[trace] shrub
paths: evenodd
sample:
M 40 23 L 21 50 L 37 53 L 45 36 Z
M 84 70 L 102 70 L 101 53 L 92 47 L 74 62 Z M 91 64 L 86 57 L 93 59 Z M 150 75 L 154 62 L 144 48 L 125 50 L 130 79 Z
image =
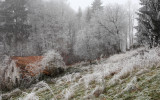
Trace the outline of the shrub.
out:
M 66 66 L 64 62 L 63 63 L 63 59 L 59 53 L 54 50 L 52 50 L 48 51 L 47 53 L 45 53 L 43 57 L 44 57 L 41 62 L 42 68 L 44 71 L 46 69 L 51 76 L 54 76 L 62 72 L 66 69 Z
M 0 71 L 0 77 L 1 75 L 0 80 L 0 87 L 1 87 L 0 89 L 3 90 L 10 90 L 17 86 L 20 82 L 20 76 L 19 69 L 20 68 L 16 67 L 15 61 L 13 61 L 9 58 L 11 57 L 6 56 L 2 57 L 4 58 L 2 62 L 1 60 Z
M 43 76 L 45 73 L 45 75 L 54 76 L 58 75 L 64 71 L 66 67 L 64 61 L 63 63 L 63 59 L 59 53 L 53 50 L 52 50 L 50 51 L 49 51 L 39 58 L 39 56 L 27 57 L 11 57 L 5 56 L 0 64 L 0 90 L 7 90 L 7 91 L 12 89 L 16 87 L 28 87 L 32 84 L 36 82 L 38 82 L 41 77 L 39 76 Z M 31 59 L 34 58 L 34 60 Z

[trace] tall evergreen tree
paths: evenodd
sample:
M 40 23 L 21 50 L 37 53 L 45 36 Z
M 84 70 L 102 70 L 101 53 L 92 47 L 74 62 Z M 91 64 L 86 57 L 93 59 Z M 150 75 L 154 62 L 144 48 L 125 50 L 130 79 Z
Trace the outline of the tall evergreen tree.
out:
M 92 8 L 88 7 L 86 12 L 85 19 L 87 23 L 90 22 L 91 18 L 91 9 Z
M 13 42 L 22 41 L 23 41 L 29 37 L 29 30 L 31 27 L 28 23 L 27 18 L 28 10 L 26 6 L 27 2 L 27 0 L 7 0 L 3 1 L 0 7 L 1 7 L 0 14 L 0 19 L 1 19 L 0 21 L 1 25 L 0 27 L 2 32 L 7 33 L 8 36 L 9 34 L 16 40 Z
M 142 5 L 141 9 L 139 11 L 138 16 L 139 14 L 138 23 L 138 27 L 136 27 L 138 31 L 138 37 L 141 42 L 144 40 L 141 39 L 146 39 L 143 41 L 148 42 L 150 44 L 150 48 L 151 47 L 156 44 L 158 44 L 158 42 L 160 38 L 160 27 L 159 29 L 160 23 L 160 18 L 157 16 L 159 16 L 160 8 L 160 0 L 140 0 L 141 2 L 140 4 Z
M 80 7 L 79 7 L 77 15 L 79 22 L 81 20 L 82 16 L 82 11 Z
M 96 11 L 103 10 L 103 8 L 101 0 L 94 0 L 92 6 L 92 12 L 95 13 Z

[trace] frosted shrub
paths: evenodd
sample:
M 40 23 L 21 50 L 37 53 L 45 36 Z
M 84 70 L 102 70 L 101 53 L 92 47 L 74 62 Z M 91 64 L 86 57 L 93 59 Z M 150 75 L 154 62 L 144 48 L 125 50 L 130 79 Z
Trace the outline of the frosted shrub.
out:
M 16 84 L 16 81 L 18 81 L 20 78 L 20 72 L 19 74 L 20 71 L 17 66 L 16 67 L 15 61 L 11 61 L 11 63 L 10 63 L 5 71 L 5 77 L 4 77 L 6 81 L 8 78 L 11 79 L 7 81 L 12 82 L 14 83 L 12 84 Z M 16 79 L 17 79 L 18 80 L 16 80 Z
M 4 57 L 0 57 L 0 77 L 1 79 L 4 73 L 4 71 L 8 65 L 9 60 L 10 62 L 10 57 L 8 56 L 2 56 Z
M 57 75 L 65 70 L 66 67 L 64 61 L 63 63 L 63 59 L 59 53 L 54 50 L 51 50 L 49 51 L 43 55 L 41 60 L 40 61 L 29 64 L 26 66 L 26 70 L 29 71 L 30 74 L 34 74 L 31 76 L 35 76 L 38 77 L 43 74 L 47 74 L 48 75 L 53 76 Z
M 42 59 L 41 64 L 44 69 L 48 69 L 47 70 L 51 75 L 55 75 L 59 73 L 59 72 L 64 70 L 66 67 L 64 61 L 63 63 L 63 59 L 59 53 L 54 50 L 52 50 L 48 51 L 48 52 L 44 54 L 44 58 Z
M 1 87 L 0 89 L 4 90 L 8 90 L 13 89 L 13 87 L 17 86 L 20 82 L 20 69 L 16 66 L 15 61 L 11 60 L 10 57 L 6 56 L 5 56 L 1 62 L 0 69 L 0 87 Z
M 43 66 L 47 66 L 52 65 L 58 68 L 63 67 L 61 68 L 65 68 L 65 63 L 64 65 L 63 59 L 59 53 L 54 50 L 52 50 L 48 51 L 48 52 L 44 54 L 44 58 L 42 60 L 42 64 Z

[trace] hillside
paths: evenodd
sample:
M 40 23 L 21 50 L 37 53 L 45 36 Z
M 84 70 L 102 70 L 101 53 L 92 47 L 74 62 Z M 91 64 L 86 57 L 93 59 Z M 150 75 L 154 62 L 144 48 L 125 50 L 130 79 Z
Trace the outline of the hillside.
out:
M 160 85 L 159 87 L 160 81 L 160 48 L 155 48 L 150 50 L 146 50 L 143 48 L 136 49 L 138 50 L 129 51 L 124 54 L 118 54 L 111 57 L 107 59 L 101 59 L 101 61 L 97 61 L 97 64 L 93 65 L 88 65 L 84 62 L 69 67 L 64 74 L 56 78 L 50 78 L 33 85 L 29 88 L 24 90 L 17 89 L 9 93 L 3 94 L 1 95 L 3 99 L 2 100 L 8 99 L 13 100 L 69 100 L 158 100 L 160 97 Z M 1 96 L 0 99 L 1 100 Z

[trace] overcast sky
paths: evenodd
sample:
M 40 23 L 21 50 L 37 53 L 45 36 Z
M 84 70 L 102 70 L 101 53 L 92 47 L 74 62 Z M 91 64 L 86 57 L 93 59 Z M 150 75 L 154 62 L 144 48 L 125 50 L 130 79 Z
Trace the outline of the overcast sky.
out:
M 76 11 L 77 11 L 80 6 L 83 10 L 87 7 L 91 5 L 94 0 L 68 0 L 70 6 Z M 123 4 L 127 4 L 125 3 L 129 0 L 101 0 L 104 6 L 105 5 L 109 3 L 114 3 Z M 139 4 L 139 0 L 131 0 L 132 2 L 133 3 L 137 6 Z

